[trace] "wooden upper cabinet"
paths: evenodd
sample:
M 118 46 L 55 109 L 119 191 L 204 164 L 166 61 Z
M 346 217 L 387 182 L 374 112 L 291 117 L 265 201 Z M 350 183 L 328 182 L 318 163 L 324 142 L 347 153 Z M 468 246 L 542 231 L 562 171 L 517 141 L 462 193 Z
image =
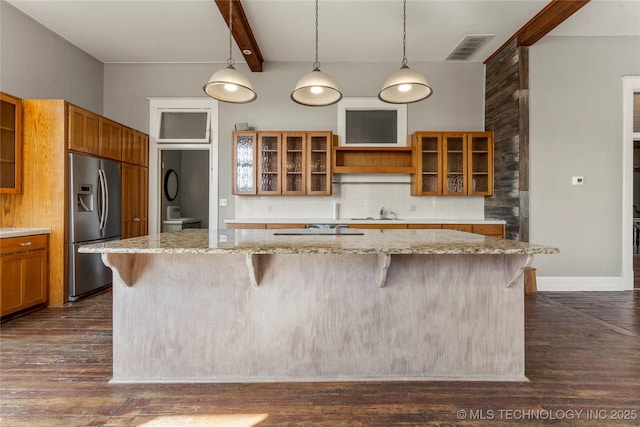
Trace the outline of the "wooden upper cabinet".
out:
M 493 180 L 494 160 L 493 137 L 493 132 L 476 132 L 467 135 L 468 157 L 468 194 L 487 196 L 493 194 Z
M 99 116 L 96 114 L 71 104 L 68 104 L 68 115 L 69 119 L 68 132 L 68 149 L 89 154 L 98 155 L 99 139 Z
M 306 175 L 306 181 L 307 189 L 306 194 L 311 195 L 330 195 L 332 190 L 331 156 L 332 146 L 332 132 L 311 132 L 307 134 L 307 145 L 306 150 L 307 154 Z
M 489 196 L 493 194 L 493 132 L 417 132 L 412 135 L 416 168 L 415 172 L 412 177 L 412 195 L 452 195 L 457 196 L 472 195 Z
M 442 149 L 443 157 L 443 195 L 467 195 L 467 142 L 466 135 L 462 133 L 447 133 L 443 135 Z
M 0 193 L 20 193 L 22 189 L 22 100 L 4 93 L 0 93 Z
M 122 129 L 122 147 L 121 160 L 124 162 L 147 167 L 148 165 L 148 135 L 130 128 L 123 126 Z
M 148 167 L 149 155 L 149 137 L 147 134 L 137 131 L 136 130 L 136 135 L 135 154 L 134 156 L 137 161 L 136 164 L 143 166 Z
M 233 132 L 232 141 L 232 193 L 238 195 L 252 195 L 257 193 L 256 183 L 257 143 L 257 133 L 253 132 Z
M 281 142 L 282 138 L 281 133 L 275 132 L 261 132 L 257 134 L 257 194 L 267 195 L 270 194 L 281 194 L 281 172 L 282 168 L 281 151 Z
M 412 135 L 413 141 L 416 170 L 416 174 L 412 176 L 412 195 L 428 195 L 433 196 L 442 194 L 443 179 L 442 168 L 442 133 L 419 132 Z
M 99 147 L 98 154 L 103 157 L 119 161 L 121 160 L 123 126 L 113 121 L 99 116 Z
M 271 132 L 233 132 L 233 161 L 232 165 L 233 177 L 233 194 L 242 195 L 331 195 L 331 162 L 333 134 L 328 131 L 309 132 L 273 131 Z
M 282 194 L 297 195 L 302 195 L 306 193 L 306 150 L 307 140 L 305 132 L 285 132 L 282 138 L 282 168 L 283 172 L 282 177 Z

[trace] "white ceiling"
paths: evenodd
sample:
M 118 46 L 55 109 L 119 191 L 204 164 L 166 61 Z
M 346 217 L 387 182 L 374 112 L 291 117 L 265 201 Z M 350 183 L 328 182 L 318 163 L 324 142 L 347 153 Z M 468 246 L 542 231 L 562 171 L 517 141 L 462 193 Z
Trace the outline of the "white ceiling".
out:
M 225 63 L 228 56 L 228 30 L 214 0 L 6 0 L 23 12 L 104 63 Z M 495 34 L 494 38 L 472 58 L 471 62 L 482 62 L 532 17 L 547 4 L 548 0 L 408 0 L 407 5 L 407 56 L 409 61 L 442 62 L 466 34 Z M 402 58 L 402 2 L 398 0 L 320 0 L 319 5 L 319 62 L 399 62 Z M 312 63 L 314 59 L 314 0 L 242 0 L 242 4 L 265 61 L 299 61 Z M 640 35 L 640 0 L 593 0 L 554 30 L 551 35 Z M 233 43 L 235 62 L 245 62 Z

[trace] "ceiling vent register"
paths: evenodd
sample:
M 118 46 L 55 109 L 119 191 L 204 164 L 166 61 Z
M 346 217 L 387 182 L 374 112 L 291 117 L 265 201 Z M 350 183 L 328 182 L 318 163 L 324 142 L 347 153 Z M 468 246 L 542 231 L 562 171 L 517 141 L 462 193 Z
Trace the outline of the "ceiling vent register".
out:
M 460 43 L 453 50 L 446 59 L 448 61 L 465 61 L 470 59 L 490 40 L 495 36 L 490 34 L 486 34 L 484 35 L 466 35 Z

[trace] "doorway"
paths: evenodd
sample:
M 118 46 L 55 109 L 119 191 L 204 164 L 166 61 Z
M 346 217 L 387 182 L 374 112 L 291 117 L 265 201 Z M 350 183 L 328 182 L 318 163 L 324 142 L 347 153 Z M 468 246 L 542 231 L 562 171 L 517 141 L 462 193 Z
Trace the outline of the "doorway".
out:
M 161 203 L 162 231 L 173 231 L 179 229 L 178 225 L 182 225 L 182 228 L 209 228 L 209 187 L 208 172 L 210 167 L 208 150 L 181 150 L 170 149 L 161 151 L 161 192 L 159 196 Z M 189 218 L 189 221 L 179 221 L 174 218 Z

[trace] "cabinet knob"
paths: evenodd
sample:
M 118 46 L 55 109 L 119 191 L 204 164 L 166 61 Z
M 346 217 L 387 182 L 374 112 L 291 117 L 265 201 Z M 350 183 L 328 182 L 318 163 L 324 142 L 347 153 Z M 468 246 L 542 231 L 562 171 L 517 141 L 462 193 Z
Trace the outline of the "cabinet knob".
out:
M 22 247 L 31 246 L 32 244 L 32 242 L 28 241 L 30 242 L 21 242 L 19 245 Z
M 141 221 L 140 218 L 136 217 L 134 217 L 133 220 L 135 222 L 139 222 Z

